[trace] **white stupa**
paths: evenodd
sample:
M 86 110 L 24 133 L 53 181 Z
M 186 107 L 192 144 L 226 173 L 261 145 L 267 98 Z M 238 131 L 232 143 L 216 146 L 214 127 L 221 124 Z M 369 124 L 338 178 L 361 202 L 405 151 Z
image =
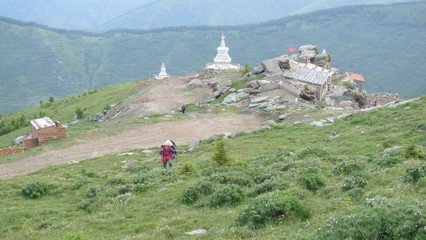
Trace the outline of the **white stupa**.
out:
M 217 49 L 217 54 L 215 58 L 214 59 L 214 63 L 207 64 L 206 68 L 224 70 L 233 69 L 237 70 L 241 68 L 239 64 L 232 64 L 231 62 L 231 58 L 228 53 L 230 48 L 226 47 L 225 41 L 225 37 L 223 34 L 221 38 L 221 43 L 219 47 Z
M 161 66 L 160 73 L 157 75 L 155 75 L 155 78 L 159 80 L 164 79 L 170 77 L 170 76 L 171 75 L 167 74 L 166 69 L 164 64 L 163 62 Z

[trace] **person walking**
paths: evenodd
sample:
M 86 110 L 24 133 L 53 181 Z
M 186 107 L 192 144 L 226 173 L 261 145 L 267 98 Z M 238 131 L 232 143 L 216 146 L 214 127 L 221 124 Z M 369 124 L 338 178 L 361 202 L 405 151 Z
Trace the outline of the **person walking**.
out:
M 173 158 L 172 156 L 176 154 L 176 150 L 172 147 L 173 145 L 173 143 L 169 140 L 167 140 L 161 147 L 159 151 L 159 155 L 160 153 L 162 157 L 163 168 L 166 169 L 167 169 L 167 165 L 170 169 L 173 168 Z

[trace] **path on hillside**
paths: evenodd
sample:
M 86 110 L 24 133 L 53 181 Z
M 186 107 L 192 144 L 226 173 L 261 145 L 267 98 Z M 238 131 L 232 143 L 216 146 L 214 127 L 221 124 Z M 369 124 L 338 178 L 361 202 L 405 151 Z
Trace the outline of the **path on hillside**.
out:
M 199 140 L 206 139 L 212 136 L 226 132 L 234 133 L 253 129 L 260 125 L 261 121 L 259 117 L 252 115 L 228 113 L 216 114 L 206 114 L 192 113 L 185 119 L 177 121 L 156 123 L 157 124 L 130 125 L 122 132 L 113 137 L 109 136 L 100 136 L 96 135 L 91 137 L 85 138 L 85 142 L 82 142 L 65 149 L 46 151 L 34 156 L 26 157 L 10 163 L 0 164 L 0 178 L 7 178 L 24 174 L 40 170 L 48 166 L 62 164 L 70 162 L 78 162 L 90 158 L 104 156 L 110 154 L 116 154 L 142 148 L 149 148 L 159 146 L 167 139 L 174 139 L 178 145 L 189 144 L 194 141 Z M 176 78 L 154 84 L 148 92 L 149 97 L 155 99 L 151 103 L 140 107 L 143 111 L 169 113 L 181 104 L 194 103 L 201 101 L 200 97 L 195 96 L 182 91 L 188 81 L 188 77 L 184 78 Z

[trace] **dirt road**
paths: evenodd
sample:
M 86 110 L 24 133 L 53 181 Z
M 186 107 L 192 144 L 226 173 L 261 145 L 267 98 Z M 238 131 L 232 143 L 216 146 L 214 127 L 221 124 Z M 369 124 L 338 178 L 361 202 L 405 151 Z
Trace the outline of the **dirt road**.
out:
M 183 120 L 170 122 L 165 122 L 128 127 L 124 131 L 113 137 L 105 136 L 101 137 L 97 136 L 87 139 L 83 142 L 65 149 L 52 150 L 28 157 L 12 162 L 0 165 L 0 178 L 7 178 L 32 172 L 37 171 L 51 165 L 57 165 L 69 162 L 76 162 L 95 157 L 102 156 L 109 154 L 116 154 L 134 149 L 147 148 L 159 146 L 167 139 L 171 139 L 175 140 L 177 144 L 189 144 L 194 141 L 208 138 L 214 135 L 226 132 L 233 133 L 253 129 L 260 125 L 261 119 L 252 115 L 232 114 L 234 113 L 216 115 L 212 114 L 201 114 L 195 113 L 189 115 L 189 118 Z M 162 85 L 155 86 L 150 92 L 155 101 L 147 106 L 150 112 L 170 112 L 174 105 L 202 100 L 188 94 L 182 94 L 179 89 L 182 89 L 187 79 L 181 78 L 176 78 L 166 82 Z M 159 91 L 168 91 L 167 97 Z

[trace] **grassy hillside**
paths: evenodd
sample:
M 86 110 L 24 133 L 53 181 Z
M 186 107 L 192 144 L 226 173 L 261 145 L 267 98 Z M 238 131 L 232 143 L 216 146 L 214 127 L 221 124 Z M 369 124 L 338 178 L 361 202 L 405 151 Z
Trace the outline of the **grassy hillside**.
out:
M 189 151 L 186 146 L 179 146 L 177 168 L 172 171 L 163 171 L 155 148 L 152 155 L 142 155 L 142 149 L 135 150 L 136 155 L 114 155 L 88 160 L 81 163 L 49 168 L 34 174 L 0 181 L 0 239 L 194 239 L 184 233 L 200 228 L 208 231 L 199 238 L 206 239 L 420 239 L 425 238 L 426 170 L 424 150 L 426 145 L 425 125 L 426 97 L 417 101 L 393 108 L 385 108 L 348 117 L 331 126 L 319 127 L 300 125 L 279 125 L 271 130 L 267 129 L 225 140 L 224 144 L 230 161 L 229 165 L 219 166 L 211 160 L 216 148 L 212 141 L 204 141 L 194 151 Z M 330 133 L 335 129 L 341 134 L 338 138 L 330 139 Z
M 70 0 L 66 1 L 58 0 L 0 0 L 0 15 L 22 21 L 30 21 L 56 28 L 97 31 L 102 30 L 109 30 L 117 28 L 150 29 L 161 27 L 178 26 L 211 25 L 234 25 L 263 22 L 283 17 L 297 13 L 306 12 L 346 5 L 399 2 L 410 0 L 364 0 L 360 1 L 350 0 L 325 0 L 253 0 L 249 1 L 239 0 L 228 1 L 224 0 L 211 1 L 207 0 L 123 0 L 119 1 L 111 0 Z
M 0 51 L 3 56 L 0 60 L 0 113 L 10 112 L 36 104 L 41 100 L 46 101 L 50 95 L 60 99 L 73 93 L 116 83 L 146 78 L 158 73 L 161 62 L 165 62 L 168 72 L 175 75 L 197 70 L 213 60 L 222 33 L 226 34 L 231 56 L 234 62 L 244 64 L 259 65 L 261 60 L 274 57 L 287 52 L 288 45 L 298 46 L 309 43 L 314 43 L 332 53 L 333 65 L 345 70 L 363 73 L 368 82 L 367 90 L 371 92 L 399 92 L 402 97 L 420 96 L 426 93 L 425 78 L 421 71 L 426 65 L 422 60 L 426 50 L 421 47 L 426 33 L 425 24 L 426 2 L 382 6 L 360 6 L 346 7 L 286 18 L 262 24 L 237 27 L 210 27 L 174 28 L 146 31 L 115 31 L 100 35 L 94 35 L 58 30 L 54 31 L 31 24 L 25 24 L 4 19 L 0 23 Z

